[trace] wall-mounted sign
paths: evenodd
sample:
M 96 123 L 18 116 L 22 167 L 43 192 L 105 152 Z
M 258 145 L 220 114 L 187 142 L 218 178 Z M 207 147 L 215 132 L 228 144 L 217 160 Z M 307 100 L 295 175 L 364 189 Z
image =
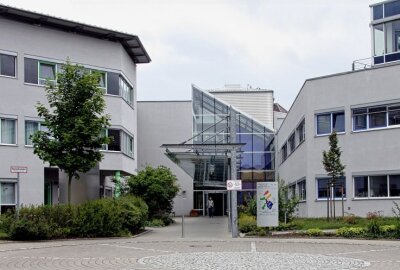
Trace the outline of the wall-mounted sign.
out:
M 278 182 L 257 182 L 257 227 L 272 227 L 279 226 L 279 221 L 278 188 Z
M 242 180 L 227 180 L 227 190 L 241 190 L 242 188 Z
M 10 172 L 13 173 L 27 173 L 28 167 L 24 166 L 10 166 Z

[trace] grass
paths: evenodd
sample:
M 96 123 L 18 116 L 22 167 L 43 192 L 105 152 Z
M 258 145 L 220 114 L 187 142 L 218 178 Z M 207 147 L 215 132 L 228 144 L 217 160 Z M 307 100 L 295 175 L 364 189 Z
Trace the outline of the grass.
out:
M 0 240 L 7 239 L 8 239 L 8 234 L 4 232 L 0 231 Z
M 337 229 L 343 227 L 366 227 L 369 221 L 369 220 L 365 218 L 355 217 L 354 222 L 356 223 L 352 224 L 347 222 L 341 218 L 337 218 L 334 220 L 327 221 L 326 218 L 297 218 L 292 221 L 289 225 L 291 229 L 298 230 L 306 230 L 316 228 L 323 230 L 330 229 Z M 379 220 L 380 225 L 387 225 L 396 224 L 396 219 L 391 217 L 380 217 Z

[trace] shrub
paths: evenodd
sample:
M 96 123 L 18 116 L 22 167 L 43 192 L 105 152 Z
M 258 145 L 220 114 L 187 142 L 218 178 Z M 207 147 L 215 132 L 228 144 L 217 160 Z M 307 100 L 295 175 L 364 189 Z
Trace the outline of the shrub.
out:
M 286 221 L 289 222 L 293 219 L 294 215 L 298 208 L 299 201 L 299 197 L 290 197 L 288 184 L 287 186 L 282 179 L 278 179 L 278 189 L 279 211 L 279 221 L 284 223 L 285 219 L 285 214 L 286 216 Z
M 343 216 L 343 221 L 348 224 L 353 225 L 357 223 L 357 220 L 355 215 L 352 214 L 344 217 Z
M 256 231 L 257 227 L 256 218 L 255 216 L 251 216 L 246 214 L 242 214 L 239 218 L 239 222 L 238 220 L 239 226 L 239 231 L 243 233 L 247 233 L 252 231 Z
M 369 222 L 367 224 L 367 233 L 372 237 L 378 237 L 380 234 L 380 223 L 378 219 L 379 218 L 371 218 Z
M 308 229 L 306 232 L 307 235 L 311 237 L 322 236 L 323 234 L 322 230 L 318 228 L 310 228 L 312 229 Z
M 164 220 L 159 219 L 155 219 L 157 218 L 153 219 L 147 222 L 146 225 L 146 226 L 151 227 L 164 227 L 165 225 L 163 221 Z
M 336 232 L 338 236 L 347 237 L 345 238 L 359 237 L 363 236 L 365 232 L 365 229 L 360 227 L 343 227 L 339 229 L 338 228 L 337 232 Z

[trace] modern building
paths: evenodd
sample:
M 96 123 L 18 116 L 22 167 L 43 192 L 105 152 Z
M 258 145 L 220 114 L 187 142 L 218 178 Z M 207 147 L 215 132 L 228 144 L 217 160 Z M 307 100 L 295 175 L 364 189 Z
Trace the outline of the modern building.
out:
M 344 212 L 364 217 L 369 212 L 378 212 L 383 215 L 392 215 L 393 201 L 400 202 L 400 164 L 399 160 L 400 144 L 400 93 L 398 89 L 400 84 L 400 1 L 396 0 L 371 5 L 372 22 L 371 23 L 373 47 L 372 54 L 372 66 L 369 68 L 325 76 L 306 80 L 290 109 L 276 136 L 277 154 L 277 170 L 279 177 L 290 185 L 290 190 L 300 198 L 299 216 L 320 217 L 326 215 L 328 184 L 329 179 L 322 165 L 322 152 L 329 149 L 328 137 L 334 129 L 338 134 L 339 145 L 342 151 L 342 162 L 345 166 L 345 176 L 337 181 L 332 193 L 336 203 L 337 214 L 342 215 L 342 196 L 343 200 Z
M 10 172 L 10 166 L 18 165 L 27 167 L 27 174 L 20 174 L 20 202 L 25 205 L 36 204 L 50 204 L 67 201 L 67 176 L 57 168 L 42 162 L 33 152 L 30 136 L 34 131 L 46 128 L 38 116 L 35 106 L 38 102 L 47 104 L 44 88 L 44 84 L 47 79 L 56 81 L 60 66 L 68 57 L 71 62 L 79 64 L 91 71 L 101 72 L 101 80 L 98 86 L 103 89 L 107 107 L 105 112 L 111 116 L 111 126 L 106 132 L 115 139 L 103 149 L 104 159 L 89 172 L 83 175 L 79 181 L 72 180 L 72 202 L 80 202 L 112 194 L 113 184 L 110 179 L 117 171 L 122 175 L 135 174 L 137 167 L 137 127 L 136 76 L 137 64 L 149 63 L 151 59 L 137 36 L 36 13 L 7 6 L 0 5 L 0 79 L 0 122 L 0 201 L 1 211 L 15 207 L 17 194 L 15 174 Z

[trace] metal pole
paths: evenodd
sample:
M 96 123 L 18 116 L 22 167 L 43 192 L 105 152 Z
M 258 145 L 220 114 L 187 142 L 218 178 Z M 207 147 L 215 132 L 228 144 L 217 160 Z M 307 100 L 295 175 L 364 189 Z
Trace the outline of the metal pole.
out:
M 231 220 L 231 193 L 229 190 L 227 193 L 228 215 L 228 232 L 231 232 L 232 231 L 231 227 L 232 223 Z
M 330 191 L 329 184 L 327 184 L 327 221 L 329 221 L 329 200 L 330 194 L 329 189 Z
M 237 238 L 238 236 L 237 203 L 237 191 L 232 191 L 231 196 L 231 206 L 232 214 L 231 218 L 232 222 L 232 238 Z M 230 143 L 236 143 L 236 112 L 230 106 Z M 236 150 L 234 149 L 232 150 L 231 151 L 231 162 L 230 166 L 231 170 L 231 180 L 235 180 L 237 179 L 236 156 Z
M 17 218 L 19 218 L 20 202 L 20 174 L 21 173 L 17 172 Z
M 184 214 L 182 214 L 182 228 L 181 237 L 184 238 L 185 236 L 184 220 Z

